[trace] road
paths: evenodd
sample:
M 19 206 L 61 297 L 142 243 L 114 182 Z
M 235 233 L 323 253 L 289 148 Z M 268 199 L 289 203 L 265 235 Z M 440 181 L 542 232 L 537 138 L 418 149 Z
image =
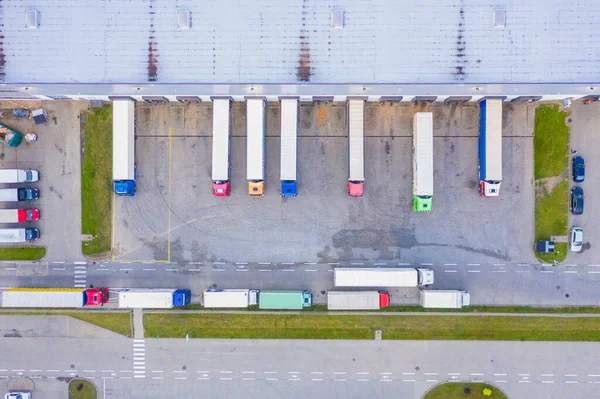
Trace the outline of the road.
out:
M 57 262 L 53 263 L 18 264 L 0 263 L 1 287 L 64 287 L 107 286 L 113 288 L 184 288 L 190 288 L 195 296 L 193 300 L 198 303 L 200 291 L 214 286 L 222 288 L 293 289 L 307 289 L 314 293 L 314 303 L 326 303 L 325 292 L 333 288 L 332 269 L 340 264 L 235 264 L 194 262 L 181 264 L 171 263 L 126 263 L 122 262 L 91 264 L 84 263 L 70 264 Z M 474 305 L 504 305 L 571 306 L 598 305 L 598 284 L 600 280 L 600 265 L 574 265 L 556 266 L 533 264 L 388 264 L 381 263 L 360 265 L 352 262 L 351 266 L 422 266 L 434 269 L 436 277 L 432 289 L 464 289 L 470 292 Z M 394 304 L 418 304 L 418 289 L 389 289 Z
M 600 370 L 597 360 L 600 355 L 600 346 L 594 343 L 485 342 L 355 341 L 206 340 L 186 340 L 164 339 L 135 340 L 124 338 L 0 338 L 0 388 L 13 376 L 28 376 L 34 380 L 38 389 L 43 391 L 45 385 L 76 376 L 90 378 L 99 389 L 100 397 L 123 398 L 149 398 L 188 397 L 191 391 L 198 397 L 225 398 L 253 397 L 270 398 L 367 398 L 418 398 L 432 386 L 442 381 L 486 381 L 498 385 L 512 398 L 544 398 L 595 397 L 600 394 Z

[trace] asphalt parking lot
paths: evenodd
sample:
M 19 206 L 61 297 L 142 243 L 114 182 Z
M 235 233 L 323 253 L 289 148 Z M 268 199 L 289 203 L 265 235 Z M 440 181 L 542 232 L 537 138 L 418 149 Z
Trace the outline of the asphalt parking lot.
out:
M 569 222 L 569 227 L 576 226 L 582 227 L 584 231 L 584 244 L 581 252 L 577 253 L 570 252 L 565 263 L 582 264 L 599 264 L 600 252 L 598 245 L 600 241 L 600 233 L 598 229 L 600 222 L 600 178 L 597 163 L 597 156 L 600 152 L 600 103 L 596 102 L 586 105 L 581 101 L 573 101 L 571 109 L 570 121 L 571 133 L 571 148 L 577 151 L 577 155 L 584 156 L 586 172 L 584 183 L 575 184 L 573 180 L 569 169 L 569 177 L 571 188 L 575 185 L 584 188 L 584 215 L 575 216 L 570 213 Z M 571 168 L 571 161 L 568 166 Z
M 236 101 L 232 105 L 231 177 L 232 193 L 228 198 L 213 198 L 211 177 L 212 109 L 210 102 L 196 105 L 165 104 L 159 105 L 137 104 L 137 150 L 138 190 L 134 198 L 117 198 L 114 215 L 114 252 L 116 260 L 163 261 L 281 262 L 396 261 L 415 262 L 523 262 L 532 260 L 531 245 L 533 234 L 533 105 L 504 104 L 503 180 L 500 198 L 482 199 L 478 193 L 478 107 L 476 103 L 456 105 L 433 104 L 434 122 L 434 184 L 433 211 L 427 215 L 412 212 L 412 105 L 407 103 L 367 103 L 365 109 L 365 195 L 361 198 L 348 198 L 346 194 L 347 168 L 346 103 L 301 103 L 299 113 L 298 168 L 298 198 L 280 197 L 279 164 L 279 106 L 277 102 L 267 104 L 266 172 L 266 195 L 262 198 L 248 197 L 246 176 L 245 103 Z
M 41 238 L 33 244 L 47 247 L 46 261 L 75 261 L 84 259 L 81 250 L 81 222 L 80 131 L 79 113 L 88 107 L 89 101 L 69 101 L 49 101 L 41 102 L 27 101 L 16 103 L 8 101 L 0 101 L 0 108 L 3 112 L 1 120 L 7 125 L 25 134 L 33 132 L 38 133 L 38 140 L 28 145 L 24 140 L 18 148 L 12 148 L 2 144 L 0 156 L 0 168 L 37 169 L 40 173 L 40 180 L 36 183 L 20 185 L 13 184 L 2 187 L 35 187 L 40 189 L 40 199 L 28 202 L 0 203 L 2 208 L 38 208 L 40 212 L 40 220 L 34 223 L 23 223 L 17 227 L 37 227 L 41 233 Z M 31 120 L 12 117 L 12 109 L 17 106 L 33 109 L 44 107 L 47 111 L 49 120 L 46 124 L 37 125 Z M 15 225 L 5 225 L 4 227 L 15 227 Z

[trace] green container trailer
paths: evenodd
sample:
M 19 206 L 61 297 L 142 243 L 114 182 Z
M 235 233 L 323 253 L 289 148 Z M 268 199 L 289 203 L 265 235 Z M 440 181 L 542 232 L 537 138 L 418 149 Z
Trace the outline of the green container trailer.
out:
M 312 294 L 307 291 L 277 290 L 261 290 L 259 293 L 259 309 L 272 309 L 295 310 L 300 310 L 306 307 L 310 307 L 312 304 Z

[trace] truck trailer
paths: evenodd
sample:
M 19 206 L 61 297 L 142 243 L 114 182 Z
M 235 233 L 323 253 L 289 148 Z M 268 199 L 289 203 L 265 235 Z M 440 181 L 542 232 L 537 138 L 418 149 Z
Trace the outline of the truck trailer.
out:
M 113 177 L 115 194 L 122 196 L 134 196 L 136 189 L 135 145 L 135 102 L 131 99 L 113 99 Z
M 212 155 L 212 169 L 213 195 L 216 197 L 224 197 L 229 196 L 231 187 L 230 186 L 230 134 L 231 130 L 230 113 L 230 107 L 231 99 L 228 97 L 224 98 L 213 98 L 213 132 Z
M 426 290 L 420 289 L 420 303 L 423 308 L 462 308 L 470 305 L 470 295 L 467 291 L 453 290 Z
M 259 309 L 273 309 L 296 310 L 300 310 L 306 307 L 312 306 L 312 295 L 309 291 L 291 290 L 287 291 L 283 290 L 261 290 L 259 293 Z
M 125 289 L 118 292 L 118 308 L 134 308 L 165 309 L 184 306 L 189 304 L 191 300 L 191 291 L 186 289 Z
M 411 287 L 428 286 L 433 284 L 434 278 L 433 270 L 426 268 L 334 268 L 334 285 L 337 287 Z
M 285 98 L 281 100 L 281 150 L 280 154 L 281 160 L 280 165 L 281 187 L 281 195 L 285 197 L 297 195 L 297 141 L 298 119 L 298 99 Z
M 29 241 L 34 241 L 40 238 L 40 230 L 33 228 L 4 228 L 0 230 L 0 243 L 23 243 Z
M 502 99 L 484 99 L 479 103 L 480 107 L 479 132 L 479 173 L 480 177 L 479 192 L 482 197 L 498 197 L 502 178 Z
M 351 197 L 361 197 L 364 192 L 364 101 L 363 99 L 349 99 L 347 104 L 348 120 L 348 139 L 349 161 L 348 195 Z
M 210 289 L 203 292 L 203 304 L 204 308 L 246 308 L 251 305 L 256 305 L 258 302 L 258 290 L 244 289 Z
M 39 220 L 39 209 L 0 209 L 0 223 L 16 223 L 36 221 Z
M 384 291 L 327 291 L 327 302 L 328 310 L 377 310 L 389 306 L 390 302 L 390 297 L 388 292 Z
M 247 114 L 247 175 L 249 195 L 262 197 L 264 196 L 265 182 L 265 178 L 264 174 L 265 168 L 265 98 L 250 98 L 246 100 Z
M 413 123 L 413 209 L 417 212 L 431 212 L 433 189 L 433 114 L 430 112 L 418 112 L 414 114 Z
M 0 189 L 0 202 L 9 202 L 28 201 L 38 199 L 40 195 L 39 193 L 39 189 L 23 188 L 12 188 L 8 189 Z
M 22 183 L 26 183 L 37 182 L 39 179 L 39 173 L 37 170 L 13 169 L 0 169 L 0 183 L 3 184 Z
M 2 307 L 27 308 L 74 308 L 100 306 L 108 302 L 109 298 L 109 292 L 108 288 L 91 288 L 87 289 L 83 288 L 10 288 L 1 291 L 1 301 Z

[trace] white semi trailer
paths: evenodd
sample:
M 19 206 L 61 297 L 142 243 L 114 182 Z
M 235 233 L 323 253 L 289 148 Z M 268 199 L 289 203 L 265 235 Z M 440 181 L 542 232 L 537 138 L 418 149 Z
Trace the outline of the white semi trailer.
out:
M 430 112 L 418 112 L 414 114 L 413 123 L 413 209 L 417 212 L 427 212 L 431 211 L 433 191 L 433 114 Z
M 115 194 L 122 196 L 134 196 L 136 189 L 135 147 L 135 102 L 130 99 L 113 99 L 113 177 Z
M 470 305 L 470 295 L 468 292 L 459 290 L 426 290 L 420 289 L 420 303 L 423 308 L 447 308 L 451 309 L 456 308 L 461 308 Z
M 411 287 L 428 286 L 433 284 L 434 279 L 433 270 L 426 268 L 373 268 L 334 268 L 334 285 L 337 287 Z

